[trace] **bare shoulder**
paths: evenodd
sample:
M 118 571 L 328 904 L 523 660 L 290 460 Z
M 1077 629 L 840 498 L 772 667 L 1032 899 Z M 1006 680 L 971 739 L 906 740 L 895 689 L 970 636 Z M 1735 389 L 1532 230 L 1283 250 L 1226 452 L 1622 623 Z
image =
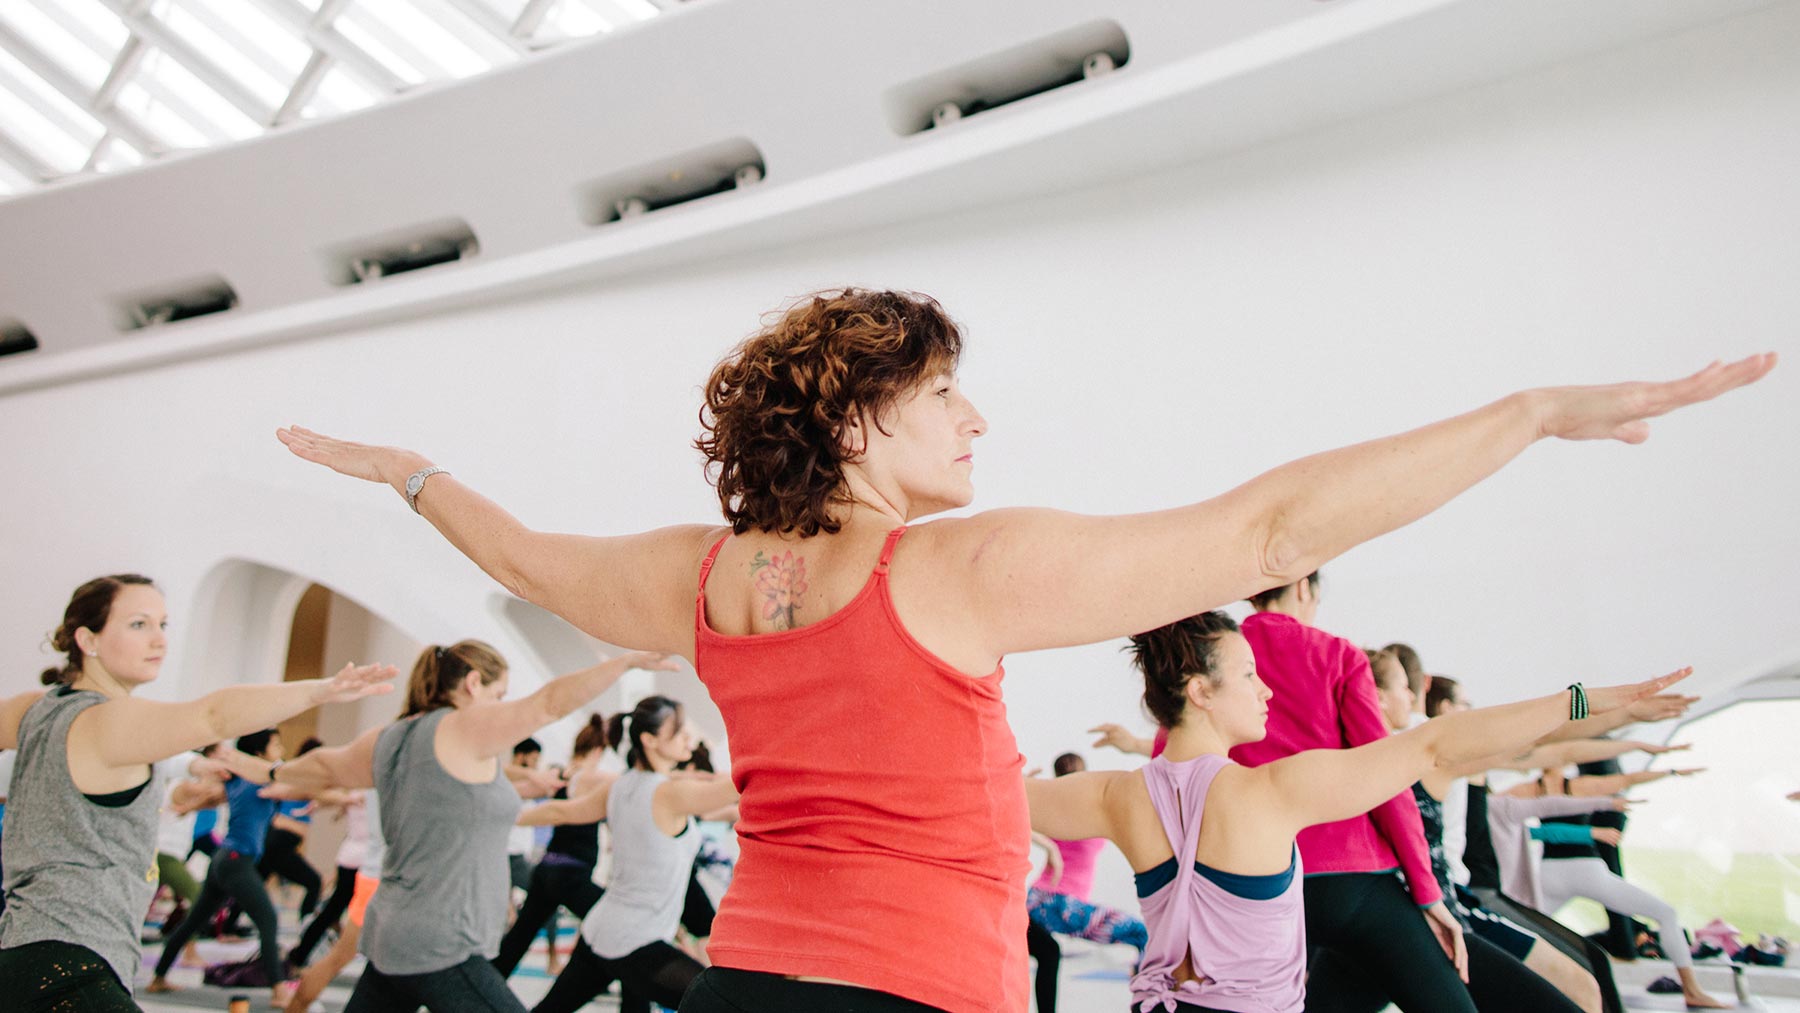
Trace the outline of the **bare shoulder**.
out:
M 943 555 L 944 559 L 966 564 L 978 563 L 996 548 L 1006 548 L 1013 542 L 1057 521 L 1076 516 L 1065 512 L 1045 508 L 1009 507 L 991 510 L 964 517 L 938 518 L 909 528 L 906 540 L 910 548 Z
M 25 713 L 46 694 L 44 690 L 31 690 L 0 701 L 0 749 L 16 748 L 20 726 Z

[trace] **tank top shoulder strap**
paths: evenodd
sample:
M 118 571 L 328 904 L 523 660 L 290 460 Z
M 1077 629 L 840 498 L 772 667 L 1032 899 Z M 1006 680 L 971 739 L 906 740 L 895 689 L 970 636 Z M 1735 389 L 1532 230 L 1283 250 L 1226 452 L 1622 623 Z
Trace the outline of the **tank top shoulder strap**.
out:
M 698 594 L 703 596 L 710 573 L 716 562 L 717 558 L 725 543 L 729 538 L 732 532 L 728 532 L 717 540 L 702 561 L 699 572 Z
M 728 530 L 711 548 L 701 563 L 695 602 L 695 628 L 697 632 L 708 629 L 705 619 L 705 590 L 710 574 L 725 543 L 732 534 Z
M 892 557 L 898 542 L 907 530 L 907 527 L 903 525 L 890 531 L 887 535 L 874 572 L 875 574 L 885 577 L 888 572 Z

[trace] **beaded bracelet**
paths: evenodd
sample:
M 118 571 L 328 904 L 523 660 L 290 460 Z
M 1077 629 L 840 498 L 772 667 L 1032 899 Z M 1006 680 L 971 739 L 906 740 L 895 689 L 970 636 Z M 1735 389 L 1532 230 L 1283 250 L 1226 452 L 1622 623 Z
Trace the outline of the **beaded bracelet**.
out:
M 1570 720 L 1581 720 L 1587 718 L 1590 714 L 1589 705 L 1586 692 L 1581 683 L 1577 682 L 1568 687 L 1571 693 L 1570 710 Z

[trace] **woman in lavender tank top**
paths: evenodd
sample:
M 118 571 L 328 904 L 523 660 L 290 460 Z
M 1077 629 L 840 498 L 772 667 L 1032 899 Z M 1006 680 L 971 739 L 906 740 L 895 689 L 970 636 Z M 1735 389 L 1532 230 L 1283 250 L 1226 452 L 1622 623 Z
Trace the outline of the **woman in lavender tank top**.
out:
M 1144 704 L 1169 735 L 1166 752 L 1137 771 L 1084 773 L 1026 783 L 1034 830 L 1061 839 L 1104 837 L 1120 847 L 1135 871 L 1149 939 L 1143 963 L 1131 983 L 1133 1013 L 1295 1013 L 1305 1006 L 1305 941 L 1296 835 L 1304 827 L 1356 816 L 1403 791 L 1429 769 L 1495 755 L 1515 755 L 1567 722 L 1580 694 L 1571 690 L 1527 701 L 1453 714 L 1356 749 L 1307 751 L 1251 769 L 1226 758 L 1231 747 L 1263 738 L 1270 690 L 1259 678 L 1249 645 L 1226 615 L 1210 611 L 1131 638 L 1136 661 L 1145 678 Z M 1584 691 L 1591 713 L 1608 711 L 1662 691 L 1689 674 L 1685 669 L 1651 681 Z

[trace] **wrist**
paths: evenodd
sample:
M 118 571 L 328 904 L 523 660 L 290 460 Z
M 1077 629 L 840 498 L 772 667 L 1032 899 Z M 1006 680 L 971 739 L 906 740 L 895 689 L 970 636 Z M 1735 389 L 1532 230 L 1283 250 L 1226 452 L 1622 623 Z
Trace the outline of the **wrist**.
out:
M 1538 388 L 1515 393 L 1503 400 L 1510 403 L 1511 410 L 1528 423 L 1533 441 L 1554 436 L 1554 392 L 1548 389 Z
M 405 497 L 405 483 L 410 476 L 418 471 L 432 466 L 432 462 L 422 455 L 411 451 L 398 450 L 389 454 L 381 464 L 379 470 L 383 481 Z

